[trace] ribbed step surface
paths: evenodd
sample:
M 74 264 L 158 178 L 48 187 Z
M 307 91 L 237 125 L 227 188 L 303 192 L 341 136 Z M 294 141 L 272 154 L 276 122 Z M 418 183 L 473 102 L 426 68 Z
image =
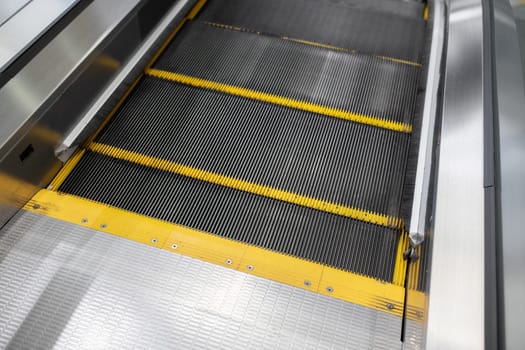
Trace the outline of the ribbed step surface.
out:
M 244 242 L 387 281 L 392 280 L 396 249 L 399 233 L 394 230 L 358 221 L 216 185 L 88 152 L 61 186 L 60 191 L 90 199 L 142 214 L 191 227 L 232 239 Z
M 187 24 L 168 47 L 154 67 L 160 69 L 264 92 L 383 119 L 411 123 L 413 115 L 420 67 L 391 61 L 371 56 L 346 53 L 266 36 L 215 27 L 197 22 Z
M 146 76 L 137 87 L 96 141 L 105 144 L 251 182 L 331 202 L 394 216 L 398 214 L 408 141 L 408 134 L 401 133 L 271 104 L 192 87 Z
M 386 11 L 377 10 L 381 5 L 376 1 L 369 5 L 361 5 L 356 1 L 349 2 L 341 1 L 296 0 L 292 1 L 272 0 L 209 0 L 197 19 L 245 28 L 263 33 L 302 39 L 354 50 L 361 53 L 385 56 L 419 62 L 420 50 L 422 45 L 424 30 L 423 12 L 421 7 L 419 18 L 412 16 L 415 12 L 412 4 L 407 4 L 403 1 L 393 1 L 399 9 L 393 12 L 390 5 Z M 406 16 L 400 16 L 395 13 L 406 13 Z

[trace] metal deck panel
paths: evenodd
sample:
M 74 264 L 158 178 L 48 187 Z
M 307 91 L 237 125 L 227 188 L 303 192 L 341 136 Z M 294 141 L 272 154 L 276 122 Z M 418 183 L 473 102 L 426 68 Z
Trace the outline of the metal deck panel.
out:
M 198 349 L 399 349 L 400 318 L 391 315 L 190 258 L 28 212 L 21 212 L 0 231 L 0 348 L 25 349 L 160 349 L 165 348 Z M 419 334 L 408 334 L 408 345 L 420 343 Z

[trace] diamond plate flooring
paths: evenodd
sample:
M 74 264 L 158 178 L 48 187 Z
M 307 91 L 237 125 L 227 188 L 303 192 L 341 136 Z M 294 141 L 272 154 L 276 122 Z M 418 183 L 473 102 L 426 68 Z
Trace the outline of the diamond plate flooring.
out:
M 0 232 L 0 348 L 21 349 L 305 349 L 399 349 L 400 318 L 377 311 L 208 263 L 32 213 L 21 211 Z M 408 348 L 419 348 L 422 328 L 412 321 L 407 340 Z

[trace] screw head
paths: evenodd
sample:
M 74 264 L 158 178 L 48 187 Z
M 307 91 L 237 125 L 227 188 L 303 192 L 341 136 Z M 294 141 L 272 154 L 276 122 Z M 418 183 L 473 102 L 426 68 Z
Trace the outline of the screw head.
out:
M 311 282 L 309 280 L 305 280 L 304 283 L 304 284 L 306 287 L 310 287 L 311 286 Z
M 83 223 L 87 223 L 88 221 L 88 219 L 86 218 L 82 218 L 81 221 Z
M 225 262 L 227 263 L 225 264 L 231 265 L 232 264 L 232 260 L 231 259 L 227 259 Z
M 40 207 L 40 205 L 38 204 L 34 204 L 33 207 L 33 209 L 39 209 Z
M 103 223 L 103 224 L 100 225 L 101 228 L 106 228 L 107 226 L 107 225 Z
M 152 238 L 151 242 L 153 243 L 157 243 L 158 241 L 158 239 L 156 238 Z
M 423 313 L 420 311 L 416 311 L 416 316 L 419 320 L 420 319 L 423 317 Z
M 390 310 L 393 310 L 395 307 L 393 304 L 389 303 L 385 306 Z
M 177 249 L 178 247 L 178 245 L 176 244 L 172 244 L 171 248 L 173 249 Z
M 251 271 L 254 269 L 254 266 L 250 265 L 248 265 L 247 268 L 250 272 Z
M 334 291 L 333 287 L 327 287 L 326 290 L 328 293 L 332 293 Z

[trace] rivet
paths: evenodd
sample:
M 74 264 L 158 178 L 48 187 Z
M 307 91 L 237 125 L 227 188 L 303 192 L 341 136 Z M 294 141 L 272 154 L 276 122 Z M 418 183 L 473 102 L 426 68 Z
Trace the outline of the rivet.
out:
M 311 282 L 309 280 L 305 280 L 304 283 L 305 286 L 310 287 L 311 286 Z
M 176 244 L 172 244 L 171 248 L 173 249 L 177 249 L 178 247 L 178 245 Z
M 103 223 L 103 224 L 100 225 L 101 228 L 106 228 L 107 226 L 107 225 Z
M 157 243 L 158 241 L 158 239 L 156 238 L 154 238 L 150 241 L 153 243 Z
M 390 310 L 393 310 L 395 306 L 393 304 L 389 303 L 385 306 Z
M 255 268 L 251 265 L 248 265 L 247 268 L 247 269 L 251 271 Z
M 232 260 L 231 259 L 227 259 L 226 262 L 226 264 L 231 265 L 232 264 Z
M 86 218 L 82 218 L 81 221 L 83 223 L 87 223 L 88 221 L 88 219 Z
M 40 207 L 40 205 L 38 204 L 34 204 L 33 207 L 33 209 L 39 209 Z
M 333 287 L 327 287 L 326 290 L 327 292 L 332 293 L 334 291 Z

